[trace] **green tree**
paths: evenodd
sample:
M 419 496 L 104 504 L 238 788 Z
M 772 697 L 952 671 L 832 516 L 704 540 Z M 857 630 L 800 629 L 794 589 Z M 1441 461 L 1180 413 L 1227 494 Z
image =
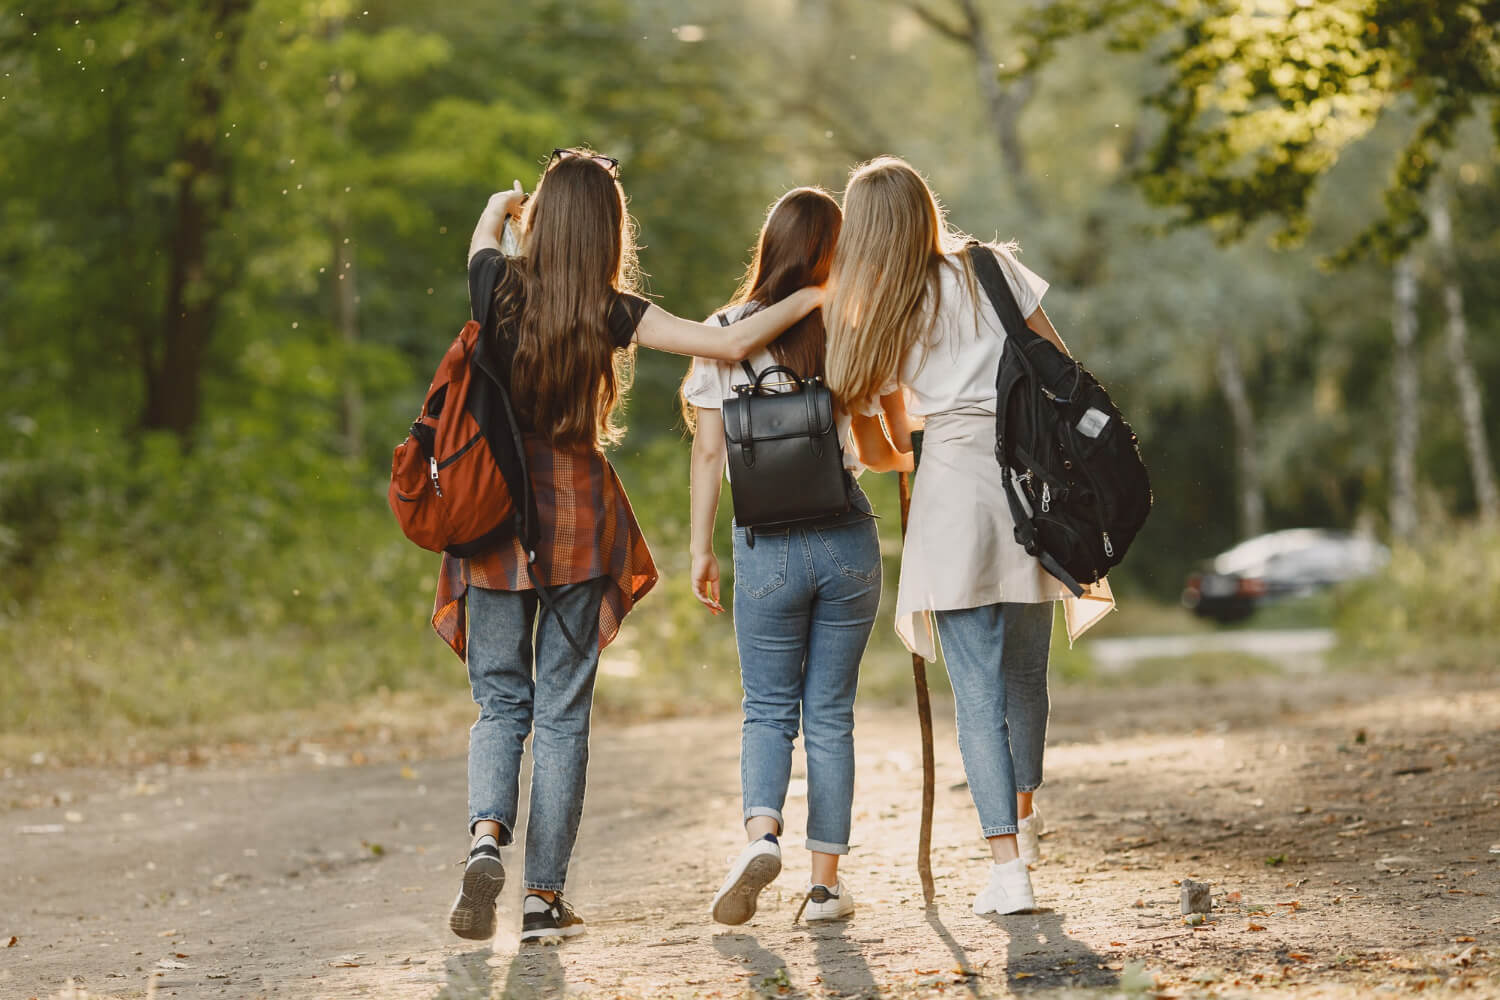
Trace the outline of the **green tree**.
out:
M 1387 212 L 1359 233 L 1347 251 L 1398 252 L 1425 229 L 1422 196 L 1468 116 L 1489 113 L 1500 136 L 1500 50 L 1500 3 L 1495 0 L 1334 0 L 1325 3 L 1261 0 L 1255 3 L 1173 0 L 1061 0 L 1041 6 L 1025 26 L 1030 57 L 1020 73 L 1033 73 L 1056 53 L 1058 41 L 1084 32 L 1107 31 L 1117 46 L 1151 53 L 1164 70 L 1161 84 L 1148 99 L 1165 122 L 1137 176 L 1155 201 L 1179 208 L 1181 222 L 1212 224 L 1233 237 L 1261 218 L 1280 217 L 1291 237 L 1304 233 L 1312 190 L 1342 154 L 1386 116 L 1403 115 L 1408 136 L 1386 193 Z

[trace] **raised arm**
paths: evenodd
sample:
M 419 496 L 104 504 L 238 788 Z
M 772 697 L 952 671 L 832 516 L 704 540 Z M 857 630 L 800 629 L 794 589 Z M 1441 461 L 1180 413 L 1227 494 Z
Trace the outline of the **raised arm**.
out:
M 665 352 L 735 362 L 743 360 L 773 340 L 786 329 L 822 304 L 823 290 L 817 286 L 798 290 L 780 301 L 726 327 L 683 319 L 653 304 L 647 310 L 636 329 L 635 340 L 639 345 Z
M 716 615 L 723 612 L 720 596 L 720 578 L 718 562 L 713 549 L 713 533 L 721 491 L 726 457 L 726 447 L 721 410 L 699 407 L 696 411 L 696 426 L 690 463 L 690 546 L 693 595 Z
M 514 181 L 513 190 L 493 193 L 478 220 L 469 245 L 468 259 L 472 260 L 475 254 L 484 249 L 500 250 L 500 240 L 501 230 L 508 217 L 518 217 L 526 198 L 519 181 Z

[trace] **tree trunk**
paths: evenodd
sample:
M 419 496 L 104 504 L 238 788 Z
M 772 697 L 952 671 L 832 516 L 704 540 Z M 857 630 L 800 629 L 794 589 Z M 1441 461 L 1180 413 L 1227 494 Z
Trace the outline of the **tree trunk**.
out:
M 1255 420 L 1237 348 L 1232 337 L 1225 334 L 1219 337 L 1217 363 L 1217 377 L 1231 415 L 1235 436 L 1237 508 L 1241 538 L 1252 538 L 1265 531 L 1265 501 L 1259 460 Z
M 357 371 L 352 369 L 359 341 L 358 304 L 354 250 L 345 238 L 346 226 L 340 221 L 333 226 L 335 249 L 335 264 L 337 275 L 334 281 L 336 319 L 345 350 L 345 371 L 342 404 L 342 434 L 345 444 L 345 452 L 351 459 L 363 458 L 363 398 Z
M 975 0 L 959 0 L 964 22 L 959 25 L 932 11 L 920 0 L 907 0 L 904 6 L 935 31 L 970 50 L 987 117 L 1017 201 L 1034 217 L 1042 215 L 1045 209 L 1036 194 L 1019 128 L 1019 118 L 1035 88 L 1034 77 L 1029 75 L 1005 88 L 999 78 L 999 67 L 986 33 L 986 27 Z
M 177 152 L 178 170 L 172 219 L 167 284 L 158 350 L 149 352 L 146 368 L 146 401 L 142 424 L 148 429 L 171 430 L 187 445 L 200 415 L 202 368 L 207 343 L 214 327 L 224 288 L 220 276 L 212 272 L 209 242 L 230 204 L 229 160 L 218 143 L 222 134 L 218 120 L 250 0 L 220 0 L 210 26 L 217 38 L 216 49 L 203 63 L 189 85 L 188 121 Z
M 968 27 L 969 43 L 973 55 L 979 87 L 1003 162 L 1011 178 L 1013 193 L 1031 213 L 1042 215 L 1042 207 L 1036 197 L 1018 124 L 1020 115 L 1029 101 L 1035 86 L 1035 77 L 1030 74 L 1007 89 L 999 81 L 999 67 L 985 30 L 985 25 L 974 0 L 960 0 Z
M 1392 321 L 1394 344 L 1393 369 L 1394 401 L 1394 418 L 1389 516 L 1392 537 L 1397 540 L 1409 540 L 1415 533 L 1417 525 L 1415 460 L 1420 427 L 1419 414 L 1420 379 L 1415 347 L 1418 332 L 1416 266 L 1409 252 L 1396 262 L 1393 279 L 1394 308 Z
M 348 220 L 348 198 L 335 194 L 331 230 L 334 247 L 334 309 L 336 325 L 343 342 L 345 370 L 341 406 L 341 429 L 346 456 L 356 460 L 363 458 L 363 396 L 355 361 L 360 337 L 358 314 L 357 278 Z M 336 147 L 342 147 L 347 140 L 348 116 L 342 97 L 341 72 L 335 71 L 331 76 L 329 85 L 332 113 L 331 129 Z M 328 18 L 324 36 L 332 47 L 343 31 L 343 18 L 335 15 Z
M 1442 270 L 1447 354 L 1454 383 L 1478 510 L 1482 519 L 1493 522 L 1500 518 L 1500 498 L 1488 445 L 1481 387 L 1467 348 L 1468 332 L 1462 284 L 1458 275 L 1447 192 L 1440 186 L 1435 190 L 1429 217 L 1439 265 Z

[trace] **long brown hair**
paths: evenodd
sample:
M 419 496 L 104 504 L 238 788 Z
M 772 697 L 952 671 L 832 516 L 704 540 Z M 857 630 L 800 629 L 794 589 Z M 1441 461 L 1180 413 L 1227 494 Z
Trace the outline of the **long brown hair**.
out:
M 633 290 L 636 281 L 634 233 L 623 189 L 607 169 L 591 159 L 587 150 L 578 150 L 579 155 L 556 159 L 544 173 L 520 220 L 521 253 L 496 289 L 497 314 L 518 333 L 511 375 L 512 392 L 518 411 L 551 443 L 560 447 L 617 444 L 625 430 L 616 418 L 633 373 L 633 347 L 616 349 L 608 321 L 619 292 Z
M 820 187 L 798 187 L 787 192 L 770 208 L 744 279 L 725 309 L 745 305 L 747 313 L 774 304 L 805 286 L 823 284 L 829 277 L 842 224 L 842 213 L 836 198 Z M 778 336 L 767 348 L 777 363 L 788 367 L 803 377 L 822 377 L 825 367 L 826 334 L 821 310 L 813 310 Z M 683 400 L 683 413 L 690 429 L 695 427 L 693 407 Z

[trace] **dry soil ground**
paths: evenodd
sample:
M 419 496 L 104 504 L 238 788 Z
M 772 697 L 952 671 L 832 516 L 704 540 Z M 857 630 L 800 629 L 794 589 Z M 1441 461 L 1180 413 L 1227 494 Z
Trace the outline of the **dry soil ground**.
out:
M 590 794 L 569 888 L 591 931 L 563 947 L 517 946 L 518 878 L 502 897 L 502 933 L 491 948 L 457 940 L 443 926 L 465 844 L 462 707 L 423 727 L 264 747 L 208 747 L 163 759 L 68 767 L 44 758 L 6 769 L 0 782 L 0 997 L 96 996 L 457 998 L 596 996 L 1245 996 L 1500 995 L 1500 679 L 1253 678 L 1206 687 L 1056 691 L 1047 785 L 1038 798 L 1051 829 L 1035 879 L 1041 912 L 987 920 L 969 910 L 986 868 L 945 705 L 937 705 L 936 905 L 924 909 L 914 867 L 920 776 L 917 731 L 911 711 L 869 710 L 859 718 L 855 850 L 844 869 L 860 908 L 846 924 L 813 928 L 791 922 L 807 861 L 798 847 L 752 923 L 732 930 L 707 921 L 708 901 L 738 843 L 737 718 L 722 716 L 596 727 Z M 1216 914 L 1200 928 L 1181 923 L 1176 881 L 1187 876 L 1214 883 Z M 799 845 L 803 786 L 793 785 L 787 844 Z

